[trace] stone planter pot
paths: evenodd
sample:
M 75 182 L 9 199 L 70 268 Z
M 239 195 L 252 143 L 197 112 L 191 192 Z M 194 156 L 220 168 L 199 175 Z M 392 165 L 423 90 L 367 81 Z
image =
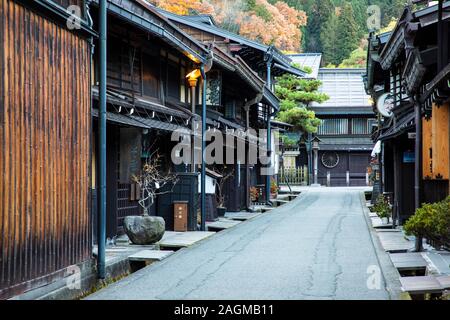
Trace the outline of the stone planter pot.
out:
M 163 218 L 154 216 L 142 215 L 144 216 L 129 216 L 125 217 L 124 222 L 124 229 L 127 235 L 133 244 L 144 245 L 148 245 L 153 244 L 159 241 L 163 237 L 165 230 L 165 222 Z
M 217 213 L 219 217 L 224 217 L 226 212 L 226 208 L 224 207 L 217 207 Z
M 382 219 L 381 217 L 382 223 L 383 225 L 387 225 L 389 222 L 389 218 L 387 217 L 383 217 Z

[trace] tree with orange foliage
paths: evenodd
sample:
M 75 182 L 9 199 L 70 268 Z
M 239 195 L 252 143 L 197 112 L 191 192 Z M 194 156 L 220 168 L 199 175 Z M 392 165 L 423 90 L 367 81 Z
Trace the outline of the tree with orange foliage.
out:
M 187 15 L 192 13 L 213 14 L 214 12 L 214 8 L 208 1 L 192 0 L 153 0 L 152 3 L 158 7 L 170 12 L 180 15 Z
M 305 12 L 291 7 L 284 2 L 278 1 L 274 5 L 265 0 L 157 0 L 152 1 L 158 7 L 177 14 L 184 15 L 195 13 L 212 15 L 216 22 L 221 26 L 226 29 L 239 34 L 250 39 L 259 41 L 265 44 L 274 45 L 281 50 L 299 52 L 301 44 L 301 27 L 306 25 L 307 19 Z

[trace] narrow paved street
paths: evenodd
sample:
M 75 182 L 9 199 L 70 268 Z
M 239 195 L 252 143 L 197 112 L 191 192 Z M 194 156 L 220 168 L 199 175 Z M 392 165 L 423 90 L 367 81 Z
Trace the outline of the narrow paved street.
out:
M 241 224 L 234 228 L 219 233 L 195 246 L 178 252 L 164 261 L 140 270 L 126 278 L 88 297 L 90 299 L 389 299 L 388 293 L 384 288 L 383 279 L 380 289 L 369 289 L 367 285 L 368 274 L 367 269 L 371 266 L 378 266 L 378 260 L 364 216 L 359 190 L 342 188 L 311 188 L 295 200 L 278 209 Z

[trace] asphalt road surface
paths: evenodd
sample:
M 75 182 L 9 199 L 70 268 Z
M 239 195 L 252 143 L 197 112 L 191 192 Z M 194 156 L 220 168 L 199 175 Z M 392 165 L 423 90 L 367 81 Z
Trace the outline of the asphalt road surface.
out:
M 363 212 L 360 190 L 348 188 L 310 188 L 295 200 L 283 206 L 217 234 L 189 248 L 181 250 L 163 261 L 149 266 L 93 294 L 87 299 L 284 299 L 389 299 L 390 297 L 385 287 L 385 279 L 379 271 L 379 261 Z

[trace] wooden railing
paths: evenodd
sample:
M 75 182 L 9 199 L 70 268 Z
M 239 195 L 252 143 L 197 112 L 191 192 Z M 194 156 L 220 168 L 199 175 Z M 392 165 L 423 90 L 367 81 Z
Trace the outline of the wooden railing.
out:
M 286 185 L 286 183 L 288 183 L 294 185 L 307 185 L 308 177 L 308 171 L 307 166 L 301 166 L 303 167 L 289 168 L 280 168 L 279 177 L 279 183 L 282 185 Z

